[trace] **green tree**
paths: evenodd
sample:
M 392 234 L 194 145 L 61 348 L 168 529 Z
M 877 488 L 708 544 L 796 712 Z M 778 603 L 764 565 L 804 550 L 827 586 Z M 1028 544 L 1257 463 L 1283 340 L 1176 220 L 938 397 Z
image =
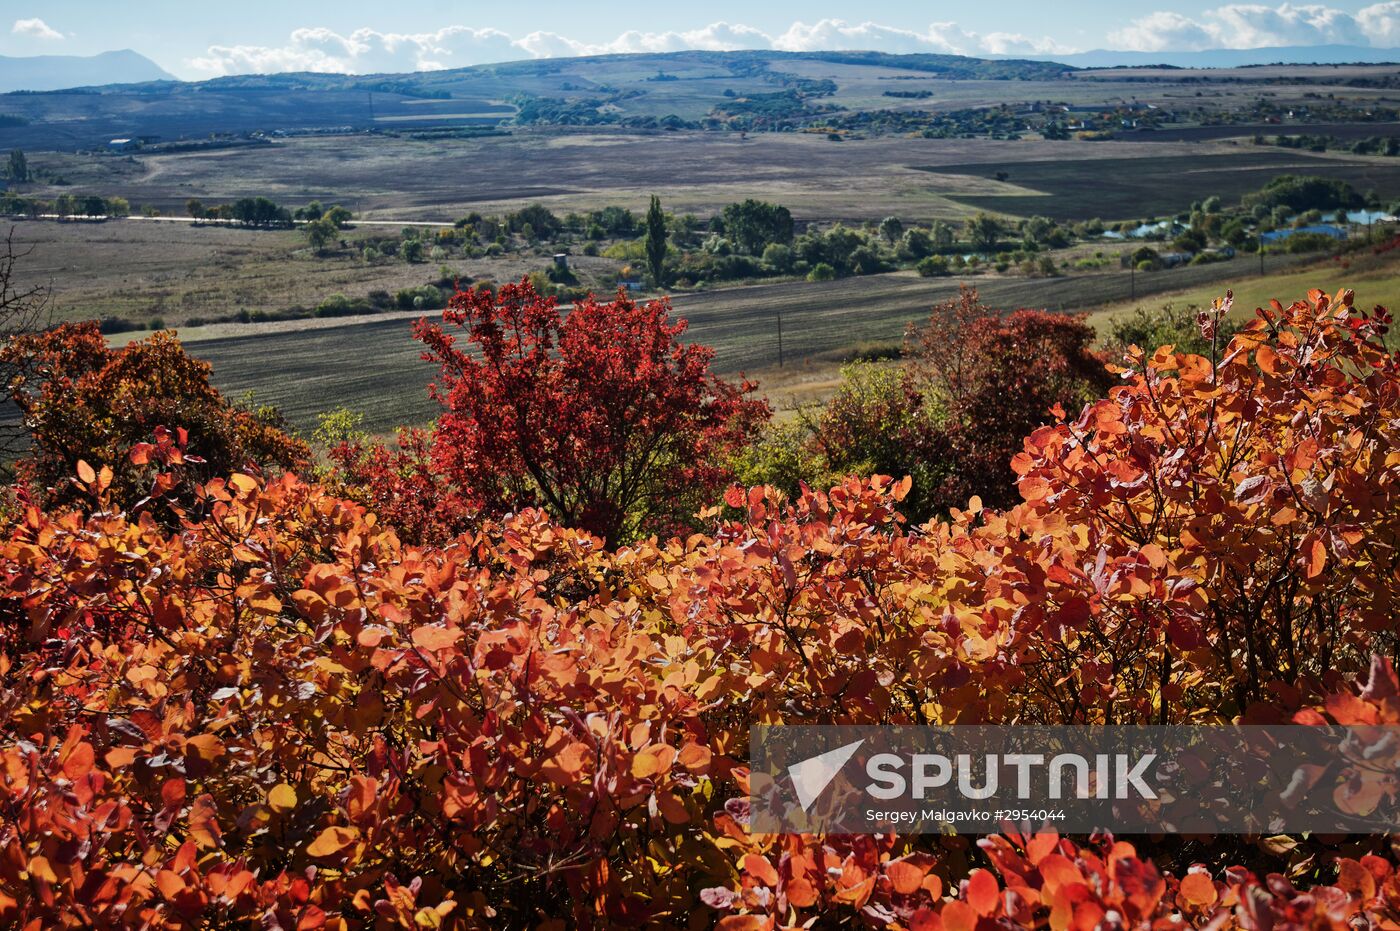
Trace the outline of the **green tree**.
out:
M 528 240 L 541 239 L 551 239 L 561 230 L 563 225 L 559 218 L 546 208 L 537 204 L 532 204 L 506 216 L 506 225 L 510 231 L 521 235 Z
M 230 208 L 230 214 L 233 219 L 249 225 L 261 227 L 290 226 L 292 221 L 292 214 L 285 208 L 280 207 L 268 198 L 259 196 L 251 198 L 241 198 L 233 203 Z
M 8 162 L 7 175 L 10 180 L 16 182 L 25 182 L 30 180 L 29 169 L 25 153 L 19 149 L 15 149 L 10 153 Z
M 408 263 L 418 263 L 423 261 L 423 246 L 421 241 L 417 239 L 408 239 L 403 242 L 400 253 Z
M 206 209 L 202 201 L 196 198 L 189 198 L 186 202 L 186 211 L 191 218 L 198 219 L 203 219 L 206 215 Z
M 592 212 L 588 218 L 589 224 L 599 226 L 606 235 L 619 236 L 631 236 L 637 231 L 637 219 L 630 211 L 618 206 L 608 206 L 599 211 Z
M 349 222 L 353 220 L 353 213 L 348 209 L 339 205 L 335 205 L 324 212 L 324 219 L 329 220 L 338 229 L 344 228 Z
M 879 232 L 886 242 L 892 245 L 900 239 L 904 231 L 904 226 L 902 222 L 898 217 L 890 216 L 883 219 L 879 225 Z
M 753 199 L 748 199 L 740 203 L 731 204 L 723 210 L 722 219 L 725 235 L 749 255 L 759 255 L 769 243 L 790 244 L 793 238 L 793 219 L 787 208 L 774 204 Z
M 1046 216 L 1034 216 L 1022 222 L 1022 231 L 1026 241 L 1032 243 L 1041 244 L 1045 243 L 1055 226 L 1054 222 Z
M 653 288 L 661 288 L 664 284 L 664 263 L 668 250 L 668 245 L 666 221 L 659 198 L 652 194 L 645 224 L 646 230 L 646 255 L 649 274 Z
M 848 274 L 851 270 L 854 256 L 857 250 L 866 245 L 865 237 L 858 231 L 839 223 L 826 233 L 822 240 L 822 253 L 825 261 L 834 267 L 840 275 Z
M 306 224 L 303 231 L 308 243 L 317 254 L 324 252 L 327 246 L 339 239 L 339 228 L 327 217 L 322 217 Z
M 762 258 L 763 263 L 777 273 L 784 274 L 791 272 L 796 258 L 791 247 L 773 242 L 765 248 Z
M 994 250 L 998 242 L 1002 229 L 1001 223 L 994 217 L 985 213 L 979 213 L 966 222 L 970 243 L 974 251 L 983 252 L 989 252 Z
M 909 257 L 917 260 L 922 259 L 932 254 L 935 250 L 934 242 L 928 231 L 918 227 L 914 227 L 905 231 L 902 240 L 902 250 Z

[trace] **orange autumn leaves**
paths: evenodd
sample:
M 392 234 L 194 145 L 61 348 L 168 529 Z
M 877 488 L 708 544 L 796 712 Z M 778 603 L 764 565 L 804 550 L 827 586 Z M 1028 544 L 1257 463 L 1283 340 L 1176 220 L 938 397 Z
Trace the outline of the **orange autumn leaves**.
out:
M 992 838 L 761 836 L 747 831 L 748 728 L 761 723 L 1338 721 L 1400 721 L 1393 671 L 1381 662 L 1363 689 L 1351 687 L 1391 627 L 1397 579 L 1400 372 L 1381 341 L 1389 316 L 1319 295 L 1267 311 L 1211 359 L 1143 351 L 1109 396 L 1032 434 L 1016 462 L 1023 503 L 1003 512 L 972 505 L 915 529 L 899 515 L 908 482 L 876 477 L 786 501 L 772 489 L 732 490 L 709 532 L 614 549 L 529 509 L 438 546 L 408 546 L 383 519 L 293 475 L 267 481 L 239 474 L 181 490 L 186 518 L 177 528 L 116 506 L 98 468 L 75 476 L 89 505 L 79 512 L 22 507 L 0 552 L 0 920 L 19 927 L 499 928 L 862 927 L 983 931 L 1004 925 L 1058 928 L 1396 925 L 1400 887 L 1383 844 L 1339 853 L 1314 839 L 1247 850 L 1203 845 L 1190 852 L 1112 839 L 1006 835 Z

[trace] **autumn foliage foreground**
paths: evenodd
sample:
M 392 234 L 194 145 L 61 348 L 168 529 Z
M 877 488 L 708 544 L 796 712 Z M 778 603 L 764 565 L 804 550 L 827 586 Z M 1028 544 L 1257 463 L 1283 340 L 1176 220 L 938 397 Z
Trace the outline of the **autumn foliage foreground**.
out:
M 605 550 L 599 539 L 527 511 L 436 546 L 410 547 L 371 513 L 297 477 L 214 479 L 181 500 L 183 527 L 112 507 L 108 472 L 77 466 L 83 510 L 24 509 L 0 552 L 0 923 L 17 927 L 495 928 L 502 927 L 945 928 L 1400 927 L 1400 877 L 1388 838 L 1063 838 L 1059 837 L 765 836 L 746 832 L 747 732 L 753 723 L 1016 723 L 1399 722 L 1394 599 L 1400 591 L 1400 369 L 1381 341 L 1389 316 L 1314 292 L 1305 301 L 1264 310 L 1211 360 L 1163 349 L 1135 355 L 1109 396 L 1032 433 L 1014 462 L 1023 502 L 1000 514 L 973 506 L 918 528 L 904 525 L 896 506 L 907 484 L 876 477 L 787 501 L 764 489 L 731 490 L 707 533 Z M 179 438 L 164 435 L 136 456 L 176 485 L 183 469 Z

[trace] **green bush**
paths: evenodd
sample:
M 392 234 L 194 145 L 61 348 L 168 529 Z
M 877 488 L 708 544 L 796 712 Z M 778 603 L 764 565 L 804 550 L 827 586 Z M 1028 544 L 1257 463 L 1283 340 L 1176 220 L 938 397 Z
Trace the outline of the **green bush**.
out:
M 946 257 L 939 255 L 931 255 L 920 260 L 916 266 L 918 273 L 921 277 L 942 277 L 950 274 L 950 264 Z
M 831 265 L 825 262 L 821 262 L 814 265 L 807 275 L 807 280 L 812 282 L 831 281 L 836 279 L 837 275 L 835 268 Z
M 447 303 L 447 296 L 438 288 L 432 285 L 425 285 L 414 288 L 401 289 L 395 296 L 395 303 L 401 309 L 407 310 L 418 309 L 422 310 L 439 309 L 446 307 Z
M 1209 355 L 1212 343 L 1203 335 L 1198 318 L 1199 308 L 1192 306 L 1179 306 L 1168 304 L 1156 309 L 1138 308 L 1132 313 L 1113 320 L 1103 341 L 1113 356 L 1120 356 L 1131 344 L 1146 349 L 1171 344 L 1179 351 L 1201 355 Z M 1223 347 L 1241 326 L 1241 320 L 1227 318 L 1220 321 L 1217 328 L 1217 344 Z
M 646 261 L 646 245 L 644 239 L 639 238 L 616 243 L 606 248 L 602 253 L 604 257 L 620 261 L 635 262 Z
M 1293 254 L 1330 250 L 1337 248 L 1340 244 L 1338 240 L 1326 234 L 1307 232 L 1299 232 L 1291 235 L 1283 242 L 1287 252 Z

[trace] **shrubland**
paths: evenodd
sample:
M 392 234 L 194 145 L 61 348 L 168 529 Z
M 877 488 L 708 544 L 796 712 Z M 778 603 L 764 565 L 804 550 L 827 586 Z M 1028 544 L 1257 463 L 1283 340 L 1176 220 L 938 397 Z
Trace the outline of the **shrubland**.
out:
M 837 394 L 818 412 L 803 411 L 796 423 L 770 427 L 773 435 L 743 449 L 738 466 L 741 480 L 751 484 L 771 484 L 795 495 L 803 483 L 817 488 L 846 473 L 910 476 L 913 486 L 899 508 L 916 523 L 962 506 L 975 494 L 986 505 L 1004 507 L 1016 499 L 1011 463 L 1025 436 L 1050 418 L 1056 405 L 1074 408 L 1107 389 L 1111 378 L 1093 347 L 1095 332 L 1079 317 L 1023 309 L 1003 315 L 982 304 L 976 290 L 963 287 L 958 296 L 935 306 L 925 324 L 908 329 L 904 350 L 906 364 L 856 363 L 845 368 Z
M 543 495 L 546 478 L 593 461 L 578 429 L 617 430 L 670 394 L 626 395 L 633 359 L 652 359 L 654 379 L 737 406 L 743 392 L 717 388 L 658 305 L 598 304 L 572 324 L 522 286 L 494 298 L 459 294 L 443 325 L 419 333 L 442 366 L 443 427 L 403 454 L 434 468 L 493 468 L 486 480 L 523 482 L 529 461 L 555 463 L 513 509 L 479 507 L 450 534 L 428 539 L 370 497 L 350 501 L 341 480 L 232 463 L 218 476 L 193 468 L 176 409 L 157 437 L 131 446 L 169 520 L 116 484 L 120 460 L 81 461 L 50 480 L 66 492 L 20 491 L 0 560 L 0 920 L 17 927 L 497 928 L 854 927 L 898 929 L 1394 927 L 1400 920 L 1396 856 L 1387 838 L 1075 838 L 1007 829 L 993 837 L 762 835 L 747 831 L 748 727 L 761 723 L 1393 723 L 1400 719 L 1400 687 L 1392 665 L 1400 535 L 1400 369 L 1382 341 L 1390 314 L 1358 309 L 1349 291 L 1269 305 L 1227 339 L 1219 327 L 1229 303 L 1200 320 L 1208 353 L 1132 345 L 1124 349 L 1111 387 L 1093 381 L 1078 321 L 975 317 L 965 345 L 928 348 L 919 360 L 951 411 L 1021 403 L 1035 425 L 1006 456 L 1016 484 L 998 508 L 973 498 L 913 522 L 902 511 L 914 485 L 908 477 L 833 478 L 818 489 L 731 485 L 686 532 L 608 536 Z M 582 385 L 581 360 L 608 390 L 579 394 L 567 419 L 531 403 Z M 676 475 L 699 464 L 686 446 L 654 460 Z M 1004 449 L 975 435 L 964 440 L 980 464 Z M 480 353 L 454 345 L 458 326 Z

